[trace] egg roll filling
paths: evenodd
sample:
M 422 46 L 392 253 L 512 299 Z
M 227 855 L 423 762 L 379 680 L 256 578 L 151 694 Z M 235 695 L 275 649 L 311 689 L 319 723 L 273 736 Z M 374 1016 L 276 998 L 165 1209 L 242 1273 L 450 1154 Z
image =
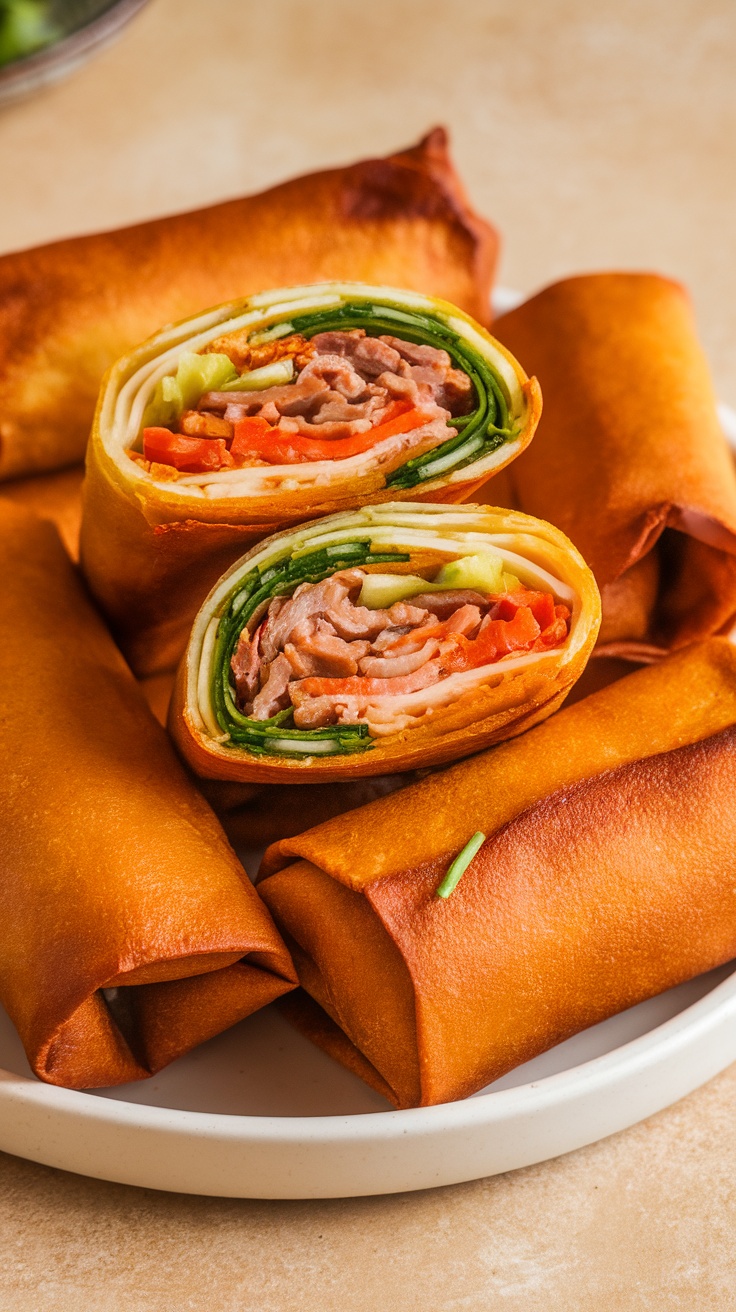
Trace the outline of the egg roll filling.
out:
M 405 526 L 355 524 L 355 516 L 338 517 L 341 527 L 320 533 L 318 527 L 273 539 L 271 548 L 235 568 L 235 580 L 210 613 L 200 647 L 197 696 L 202 728 L 223 747 L 259 754 L 306 757 L 366 752 L 380 739 L 416 727 L 510 667 L 541 660 L 568 642 L 576 596 L 572 589 L 532 559 L 526 559 L 508 545 L 494 546 L 491 534 L 451 535 L 405 525 L 425 521 L 424 515 L 404 516 Z
M 256 470 L 291 481 L 301 465 L 310 467 L 310 482 L 320 481 L 320 471 L 351 460 L 344 470 L 380 468 L 391 489 L 411 488 L 483 460 L 520 435 L 524 410 L 500 355 L 465 322 L 424 298 L 414 297 L 422 309 L 339 293 L 330 297 L 304 297 L 298 304 L 319 306 L 306 313 L 283 313 L 277 302 L 264 329 L 262 313 L 244 316 L 252 322 L 236 327 L 237 319 L 217 325 L 227 330 L 172 357 L 163 376 L 147 379 L 145 406 L 128 427 L 126 454 L 156 482 L 210 490 L 222 483 L 231 495 L 233 480 L 247 490 Z

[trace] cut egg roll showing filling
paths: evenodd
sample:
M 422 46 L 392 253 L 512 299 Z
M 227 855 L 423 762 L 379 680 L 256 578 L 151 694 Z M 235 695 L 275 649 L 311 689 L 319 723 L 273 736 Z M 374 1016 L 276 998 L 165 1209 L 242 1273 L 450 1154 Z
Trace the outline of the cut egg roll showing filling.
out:
M 265 293 L 215 309 L 163 331 L 114 366 L 104 386 L 88 455 L 82 557 L 90 583 L 134 666 L 143 673 L 157 667 L 155 649 L 175 645 L 176 621 L 189 597 L 189 621 L 214 580 L 248 545 L 274 530 L 313 516 L 388 498 L 461 501 L 529 445 L 541 411 L 541 393 L 508 352 L 468 316 L 445 301 L 411 292 L 354 283 L 326 283 Z
M 599 597 L 592 575 L 572 544 L 555 527 L 523 514 L 473 505 L 443 506 L 399 501 L 332 516 L 271 537 L 238 561 L 213 589 L 197 616 L 172 699 L 169 726 L 187 762 L 202 776 L 240 781 L 313 782 L 431 766 L 465 756 L 541 721 L 559 705 L 584 666 L 596 637 L 600 615 Z

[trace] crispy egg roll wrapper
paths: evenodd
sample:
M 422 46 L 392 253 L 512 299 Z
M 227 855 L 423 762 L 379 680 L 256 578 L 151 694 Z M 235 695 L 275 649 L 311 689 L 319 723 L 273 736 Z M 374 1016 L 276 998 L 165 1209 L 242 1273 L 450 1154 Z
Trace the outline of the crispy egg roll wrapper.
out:
M 52 526 L 4 503 L 0 507 L 0 558 L 4 582 L 4 638 L 0 651 L 0 693 L 4 769 L 0 786 L 3 915 L 0 919 L 0 998 L 20 1034 L 32 1069 L 44 1081 L 76 1088 L 112 1085 L 144 1077 L 294 986 L 289 954 L 225 838 L 213 812 L 186 777 L 102 623 L 94 613 Z
M 275 531 L 320 515 L 395 499 L 460 502 L 521 453 L 532 439 L 542 409 L 538 383 L 479 324 L 455 306 L 436 297 L 350 281 L 281 288 L 218 307 L 165 329 L 117 362 L 104 380 L 87 454 L 81 546 L 82 565 L 91 588 L 129 662 L 139 676 L 175 667 L 182 653 L 194 615 L 217 578 L 252 545 Z M 414 426 L 415 434 L 392 435 L 350 458 L 335 458 L 184 474 L 160 465 L 145 467 L 128 455 L 138 448 L 161 381 L 176 374 L 181 356 L 220 351 L 219 343 L 237 335 L 279 332 L 284 325 L 288 337 L 358 329 L 373 337 L 393 335 L 449 352 L 454 366 L 472 378 L 470 421 L 461 429 L 436 418 Z M 258 393 L 227 392 L 234 402 Z M 413 469 L 415 458 L 427 468 Z
M 104 233 L 73 238 L 0 257 L 0 479 L 60 467 L 83 458 L 101 378 L 113 361 L 164 324 L 208 306 L 261 288 L 334 278 L 362 278 L 443 296 L 486 323 L 498 243 L 494 229 L 473 212 L 449 156 L 445 130 L 437 128 L 412 148 L 390 156 L 300 177 L 253 196 Z
M 79 554 L 79 542 L 82 508 L 82 485 L 84 473 L 83 464 L 66 469 L 17 479 L 0 485 L 0 496 L 54 524 L 70 557 L 76 561 Z
M 303 1007 L 296 995 L 290 1013 L 307 1033 L 403 1107 L 439 1103 L 466 1096 L 578 1031 L 736 956 L 736 808 L 736 649 L 717 637 L 637 671 L 556 715 L 523 736 L 390 796 L 269 848 L 264 859 L 258 888 L 293 949 L 300 981 L 312 1000 Z M 448 899 L 435 896 L 450 863 L 477 830 L 487 838 Z
M 553 526 L 519 513 L 468 504 L 453 507 L 398 501 L 321 519 L 269 538 L 232 567 L 212 591 L 199 611 L 174 687 L 168 718 L 169 731 L 186 762 L 201 778 L 243 784 L 315 784 L 345 781 L 429 768 L 465 756 L 525 730 L 556 710 L 585 666 L 597 633 L 601 606 L 593 577 L 573 545 Z M 516 651 L 483 666 L 453 674 L 423 689 L 370 702 L 364 720 L 316 729 L 319 741 L 294 729 L 269 728 L 262 738 L 261 723 L 243 716 L 234 703 L 230 659 L 247 624 L 256 625 L 267 603 L 260 581 L 266 578 L 271 596 L 292 594 L 303 578 L 324 579 L 344 572 L 350 560 L 366 574 L 393 571 L 427 579 L 436 577 L 440 566 L 483 551 L 497 551 L 508 569 L 528 588 L 545 590 L 570 611 L 567 637 L 559 645 L 544 650 Z M 309 572 L 329 553 L 320 575 Z
M 638 660 L 655 660 L 668 650 L 732 629 L 736 613 L 736 479 L 732 457 L 719 425 L 709 369 L 697 337 L 689 296 L 679 284 L 649 273 L 604 273 L 559 281 L 495 321 L 493 331 L 541 381 L 545 409 L 534 444 L 504 473 L 509 505 L 552 520 L 572 538 L 593 570 L 602 593 L 603 616 L 597 652 Z M 495 502 L 498 495 L 492 483 L 484 496 Z
M 296 836 L 304 831 L 305 826 L 311 827 L 405 787 L 421 776 L 417 771 L 367 779 L 312 785 L 264 785 L 233 784 L 207 780 L 199 780 L 201 790 L 214 809 L 230 841 L 236 848 L 261 849 L 283 838 Z

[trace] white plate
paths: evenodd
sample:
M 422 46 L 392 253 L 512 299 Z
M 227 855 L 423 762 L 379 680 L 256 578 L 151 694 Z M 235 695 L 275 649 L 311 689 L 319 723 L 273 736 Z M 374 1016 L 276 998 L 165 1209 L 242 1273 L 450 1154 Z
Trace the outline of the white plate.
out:
M 34 1080 L 11 1022 L 0 1013 L 0 1149 L 45 1164 L 112 1181 L 186 1193 L 257 1198 L 309 1198 L 355 1196 L 422 1189 L 488 1176 L 554 1157 L 625 1128 L 678 1100 L 736 1060 L 736 961 L 637 1006 L 561 1044 L 466 1101 L 409 1111 L 391 1111 L 383 1099 L 296 1033 L 269 1007 L 178 1061 L 152 1080 L 88 1094 L 59 1089 Z M 736 450 L 736 413 L 724 406 L 718 409 L 729 442 Z M 503 308 L 510 308 L 512 293 L 504 294 Z
M 736 962 L 599 1024 L 516 1070 L 486 1091 L 462 1102 L 398 1112 L 294 1031 L 269 1007 L 178 1061 L 152 1080 L 91 1094 L 59 1089 L 32 1079 L 14 1028 L 3 1014 L 0 1033 L 0 1149 L 70 1171 L 125 1183 L 179 1192 L 253 1198 L 308 1198 L 355 1196 L 421 1189 L 492 1175 L 560 1155 L 629 1126 L 684 1096 L 736 1059 Z

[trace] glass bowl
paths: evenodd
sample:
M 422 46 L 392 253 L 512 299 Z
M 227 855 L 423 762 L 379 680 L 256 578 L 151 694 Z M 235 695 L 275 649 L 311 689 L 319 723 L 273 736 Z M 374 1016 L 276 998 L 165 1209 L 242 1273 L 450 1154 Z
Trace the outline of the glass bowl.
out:
M 34 27 L 34 5 L 37 12 L 44 11 L 43 20 L 50 40 L 32 52 L 0 65 L 0 105 L 27 95 L 39 88 L 65 77 L 99 50 L 112 42 L 126 24 L 149 0 L 52 0 L 44 7 L 35 0 L 21 0 L 19 23 Z M 0 0 L 0 16 L 4 7 Z

